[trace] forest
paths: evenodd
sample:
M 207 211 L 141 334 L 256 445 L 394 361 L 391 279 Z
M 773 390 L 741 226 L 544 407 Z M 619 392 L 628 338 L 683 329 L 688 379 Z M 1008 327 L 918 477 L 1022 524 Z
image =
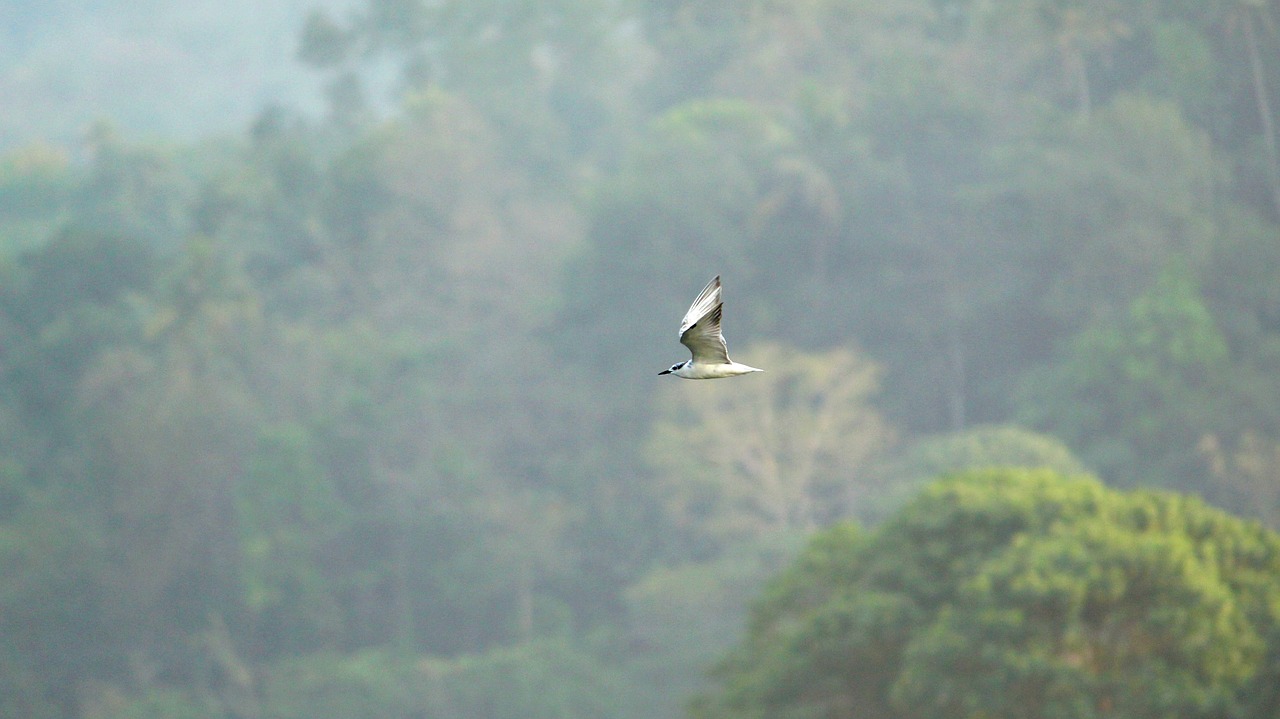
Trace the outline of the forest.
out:
M 30 105 L 8 116 L 0 142 L 0 716 L 28 719 L 688 719 L 1270 718 L 1280 704 L 1280 13 L 1272 0 L 361 0 L 320 4 L 291 31 L 293 69 L 323 88 L 323 107 L 266 99 L 238 126 L 164 135 L 130 126 L 130 117 L 154 114 L 211 113 L 208 91 L 238 83 L 220 65 L 183 80 L 156 106 L 104 114 L 67 141 Z M 689 354 L 677 341 L 678 321 L 699 288 L 718 273 L 725 283 L 725 330 L 734 358 L 766 372 L 704 383 L 656 375 Z

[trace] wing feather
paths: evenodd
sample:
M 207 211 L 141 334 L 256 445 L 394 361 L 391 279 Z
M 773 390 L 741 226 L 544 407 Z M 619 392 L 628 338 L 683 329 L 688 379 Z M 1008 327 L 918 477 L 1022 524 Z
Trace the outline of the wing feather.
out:
M 721 297 L 722 291 L 720 277 L 718 274 L 707 284 L 694 301 L 684 316 L 680 329 L 681 336 L 698 321 L 708 314 L 717 306 L 721 304 Z
M 714 364 L 729 363 L 727 348 L 721 330 L 722 308 L 722 293 L 720 277 L 716 276 L 702 291 L 695 300 L 683 319 L 680 334 L 680 342 L 690 350 L 694 362 L 700 364 L 709 363 Z

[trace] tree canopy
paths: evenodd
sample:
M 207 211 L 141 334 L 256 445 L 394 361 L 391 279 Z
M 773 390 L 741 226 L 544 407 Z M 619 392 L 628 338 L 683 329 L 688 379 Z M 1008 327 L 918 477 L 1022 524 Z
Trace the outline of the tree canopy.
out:
M 696 717 L 952 717 L 1263 716 L 1252 693 L 1272 676 L 1268 658 L 1280 618 L 1280 536 L 1184 496 L 1154 492 L 1119 493 L 1088 477 L 1068 478 L 1048 470 L 985 470 L 956 475 L 933 485 L 871 533 L 841 525 L 818 534 L 789 569 L 772 582 L 754 608 L 747 637 L 715 671 L 721 687 L 695 703 Z
M 600 1 L 292 0 L 296 41 L 272 49 L 324 90 L 323 108 L 270 93 L 240 125 L 195 135 L 151 135 L 164 113 L 209 113 L 205 91 L 247 84 L 200 50 L 214 42 L 208 8 L 7 0 L 0 17 L 48 24 L 6 26 L 0 90 L 29 143 L 0 137 L 0 715 L 71 719 L 185 716 L 213 719 L 336 715 L 670 717 L 683 697 L 706 687 L 700 669 L 738 640 L 747 601 L 818 532 L 803 560 L 772 588 L 703 713 L 843 711 L 854 696 L 867 716 L 1096 713 L 1257 714 L 1278 686 L 1270 536 L 1189 498 L 1280 528 L 1280 162 L 1276 161 L 1280 43 L 1273 6 L 1252 0 L 1011 0 Z M 129 25 L 128 36 L 185 17 L 184 32 L 117 47 L 171 83 L 164 104 L 135 106 L 122 91 L 70 141 L 64 124 L 31 120 L 85 101 L 78 77 L 33 91 L 30 82 L 69 57 L 33 69 L 27 47 L 100 58 L 53 29 Z M 674 330 L 689 295 L 718 272 L 725 277 L 725 327 L 737 354 L 767 372 L 717 384 L 656 377 L 684 353 Z M 149 81 L 104 60 L 99 74 L 122 88 Z M 898 511 L 940 474 L 987 471 L 931 489 Z M 1104 487 L 1181 492 L 1118 495 Z

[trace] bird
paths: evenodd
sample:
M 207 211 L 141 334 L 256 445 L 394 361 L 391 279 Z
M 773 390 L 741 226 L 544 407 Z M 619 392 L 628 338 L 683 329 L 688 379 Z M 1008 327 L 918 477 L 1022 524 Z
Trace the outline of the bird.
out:
M 689 349 L 692 355 L 691 359 L 674 365 L 658 373 L 662 375 L 671 374 L 684 379 L 711 379 L 731 377 L 764 370 L 733 362 L 728 356 L 726 343 L 721 330 L 722 308 L 722 294 L 721 279 L 718 274 L 706 286 L 692 304 L 682 320 L 679 341 Z

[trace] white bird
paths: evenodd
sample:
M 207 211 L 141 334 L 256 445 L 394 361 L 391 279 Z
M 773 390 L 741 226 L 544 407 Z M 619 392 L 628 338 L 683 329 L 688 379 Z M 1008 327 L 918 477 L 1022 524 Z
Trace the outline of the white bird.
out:
M 721 277 L 716 276 L 700 293 L 683 318 L 680 330 L 680 342 L 690 350 L 692 358 L 660 372 L 659 375 L 672 374 L 685 379 L 707 379 L 722 378 L 763 371 L 758 369 L 734 362 L 728 357 L 726 344 L 721 331 L 722 305 Z

